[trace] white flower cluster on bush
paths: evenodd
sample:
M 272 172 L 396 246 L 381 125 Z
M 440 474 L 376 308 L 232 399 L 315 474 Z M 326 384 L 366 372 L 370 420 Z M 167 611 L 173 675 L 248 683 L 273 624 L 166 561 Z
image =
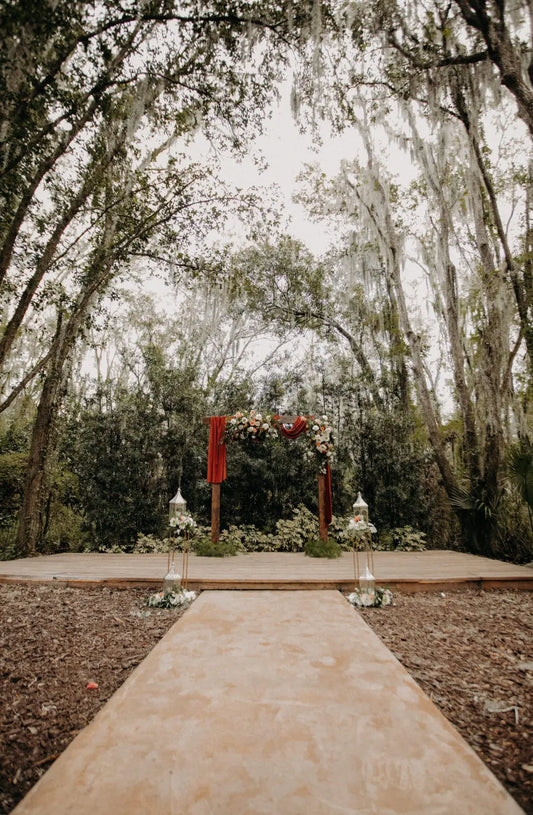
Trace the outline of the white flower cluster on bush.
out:
M 171 608 L 189 605 L 196 597 L 196 592 L 183 589 L 175 590 L 176 591 L 158 592 L 150 595 L 147 601 L 147 606 L 154 608 Z
M 347 598 L 350 603 L 356 607 L 382 607 L 392 604 L 392 592 L 388 589 L 378 587 L 375 589 L 355 589 Z

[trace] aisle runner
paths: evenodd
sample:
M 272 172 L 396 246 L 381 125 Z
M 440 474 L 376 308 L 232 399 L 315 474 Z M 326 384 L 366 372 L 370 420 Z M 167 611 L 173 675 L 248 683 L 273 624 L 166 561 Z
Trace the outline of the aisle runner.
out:
M 15 810 L 16 815 L 105 815 L 179 815 L 322 815 L 340 813 L 399 815 L 516 815 L 522 811 L 341 595 L 335 591 L 261 592 L 205 592 L 176 624 Z

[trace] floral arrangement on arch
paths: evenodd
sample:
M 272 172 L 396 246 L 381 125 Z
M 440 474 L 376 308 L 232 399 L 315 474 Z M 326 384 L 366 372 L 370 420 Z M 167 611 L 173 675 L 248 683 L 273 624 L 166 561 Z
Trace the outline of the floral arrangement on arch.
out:
M 332 429 L 328 422 L 327 418 L 324 414 L 319 420 L 309 416 L 308 422 L 307 437 L 310 443 L 310 447 L 306 452 L 306 458 L 311 459 L 318 457 L 321 468 L 324 463 L 329 463 L 333 456 L 333 448 Z
M 224 438 L 224 442 L 236 440 L 262 440 L 279 435 L 283 425 L 278 416 L 270 414 L 263 414 L 252 410 L 248 413 L 238 410 L 233 416 L 227 417 Z M 325 471 L 327 464 L 332 460 L 334 448 L 331 427 L 328 423 L 327 417 L 323 416 L 319 419 L 312 416 L 307 417 L 297 417 L 305 422 L 305 428 L 303 432 L 308 443 L 308 448 L 305 453 L 307 460 L 317 459 L 321 471 Z
M 248 413 L 237 411 L 234 416 L 228 417 L 226 421 L 225 441 L 237 440 L 264 439 L 265 437 L 277 435 L 274 417 L 271 415 L 264 416 L 260 413 L 252 410 Z

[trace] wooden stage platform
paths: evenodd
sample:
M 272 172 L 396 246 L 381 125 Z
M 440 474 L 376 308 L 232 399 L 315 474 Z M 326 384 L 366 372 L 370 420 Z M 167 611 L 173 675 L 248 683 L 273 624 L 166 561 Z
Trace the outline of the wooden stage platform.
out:
M 196 590 L 219 589 L 251 590 L 264 589 L 298 590 L 327 589 L 351 590 L 354 586 L 354 570 L 352 553 L 344 553 L 340 559 L 332 560 L 310 558 L 298 553 L 249 553 L 227 558 L 207 558 L 190 555 L 188 588 Z M 394 590 L 407 592 L 458 589 L 470 586 L 485 588 L 509 588 L 533 591 L 533 568 L 447 550 L 433 550 L 424 552 L 374 552 L 374 570 L 377 582 Z M 67 553 L 0 562 L 0 583 L 53 582 L 76 586 L 103 585 L 161 587 L 167 564 L 167 556 L 163 554 L 134 555 L 130 554 Z M 177 552 L 175 567 L 181 573 L 181 554 Z M 360 554 L 360 565 L 364 562 Z

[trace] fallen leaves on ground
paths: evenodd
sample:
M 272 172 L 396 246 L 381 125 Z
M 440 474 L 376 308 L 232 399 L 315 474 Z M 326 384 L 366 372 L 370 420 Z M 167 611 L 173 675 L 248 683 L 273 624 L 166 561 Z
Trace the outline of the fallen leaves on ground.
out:
M 0 812 L 8 813 L 94 715 L 183 612 L 178 609 L 147 609 L 142 606 L 149 592 L 145 589 L 85 588 L 45 585 L 7 585 L 0 585 Z M 394 606 L 359 612 L 526 811 L 533 815 L 533 595 L 525 592 L 467 590 L 449 593 L 394 594 Z
M 7 584 L 0 587 L 0 812 L 8 813 L 36 782 L 78 733 L 91 719 L 184 611 L 177 609 L 144 609 L 143 604 L 149 593 L 148 589 L 70 588 L 64 586 Z

